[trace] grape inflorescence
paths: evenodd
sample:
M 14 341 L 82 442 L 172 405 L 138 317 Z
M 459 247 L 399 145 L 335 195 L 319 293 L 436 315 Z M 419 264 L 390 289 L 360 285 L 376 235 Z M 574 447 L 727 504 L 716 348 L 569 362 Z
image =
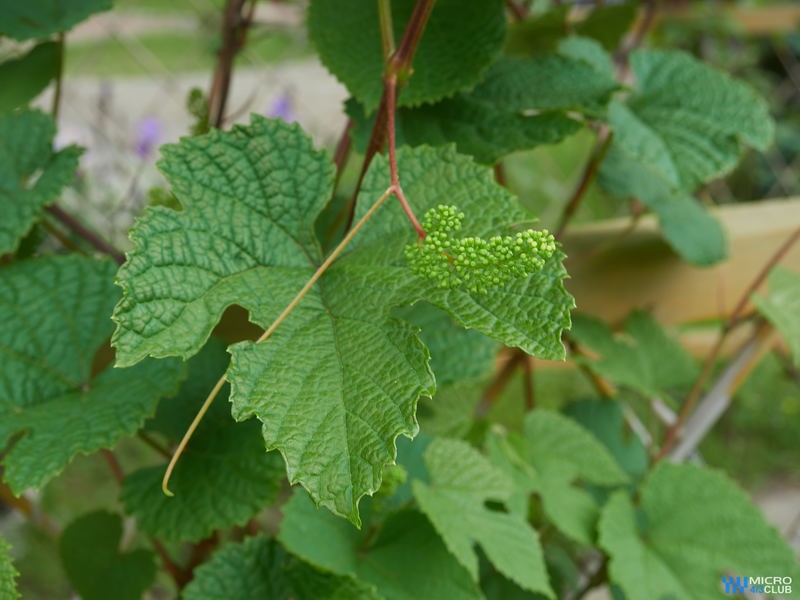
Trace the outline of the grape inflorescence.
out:
M 424 240 L 408 245 L 404 251 L 410 266 L 417 274 L 434 281 L 442 288 L 466 287 L 471 293 L 484 294 L 491 288 L 503 286 L 515 279 L 523 278 L 541 269 L 556 250 L 555 238 L 547 231 L 527 230 L 510 235 L 492 237 L 487 240 L 476 236 L 458 238 L 452 235 L 461 229 L 464 215 L 456 206 L 440 205 L 425 213 L 422 224 L 427 234 Z

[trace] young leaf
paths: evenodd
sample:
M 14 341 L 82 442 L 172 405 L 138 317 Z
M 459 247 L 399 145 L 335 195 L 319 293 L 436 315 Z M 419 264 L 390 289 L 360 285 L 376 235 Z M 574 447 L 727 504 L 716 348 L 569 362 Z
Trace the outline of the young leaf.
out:
M 414 414 L 418 397 L 434 392 L 425 349 L 412 326 L 390 315 L 391 308 L 425 299 L 448 310 L 461 323 L 542 356 L 562 357 L 561 330 L 568 325 L 573 300 L 563 288 L 564 270 L 559 252 L 540 272 L 476 298 L 465 290 L 443 290 L 411 272 L 403 251 L 415 235 L 398 205 L 392 202 L 381 209 L 266 343 L 241 342 L 230 349 L 233 357 L 227 376 L 232 385 L 233 414 L 237 420 L 258 416 L 267 449 L 281 449 L 291 482 L 301 482 L 317 501 L 357 523 L 358 498 L 379 489 L 382 466 L 395 460 L 394 438 L 416 434 Z M 184 210 L 151 207 L 132 231 L 134 248 L 117 279 L 125 292 L 113 315 L 119 326 L 113 338 L 119 365 L 131 365 L 148 354 L 191 356 L 200 348 L 227 306 L 243 305 L 257 325 L 267 328 L 306 282 L 323 259 L 312 225 L 330 192 L 334 168 L 297 127 L 255 116 L 250 126 L 184 140 L 179 146 L 167 146 L 161 166 Z M 401 152 L 400 169 L 408 176 L 407 194 L 418 212 L 457 197 L 475 223 L 474 231 L 493 234 L 501 223 L 525 218 L 523 211 L 507 207 L 512 198 L 492 180 L 491 172 L 448 149 Z M 377 160 L 367 175 L 357 210 L 362 211 L 385 191 L 389 178 L 384 160 Z
M 434 5 L 413 60 L 413 74 L 399 97 L 399 106 L 417 106 L 423 103 L 434 102 L 472 88 L 481 78 L 485 70 L 501 50 L 505 34 L 505 13 L 501 0 L 438 0 Z M 380 101 L 385 60 L 379 27 L 378 4 L 371 0 L 317 0 L 311 4 L 308 19 L 309 34 L 323 63 L 364 106 L 367 113 L 373 113 Z M 394 39 L 399 41 L 416 2 L 412 0 L 395 0 L 391 2 Z
M 70 582 L 83 600 L 140 600 L 145 591 L 154 583 L 156 572 L 153 552 L 142 549 L 122 553 L 119 547 L 122 534 L 122 520 L 119 515 L 103 511 L 97 511 L 83 516 L 70 523 L 61 535 L 60 544 L 61 559 Z
M 661 463 L 646 479 L 640 491 L 640 501 L 638 509 L 625 492 L 616 492 L 604 507 L 599 526 L 600 544 L 610 555 L 609 571 L 612 582 L 619 584 L 629 600 L 647 600 L 670 597 L 692 600 L 720 599 L 721 577 L 728 575 L 752 576 L 773 575 L 798 579 L 800 572 L 792 550 L 741 490 L 722 474 L 695 466 Z
M 53 153 L 52 146 L 55 130 L 55 126 L 51 117 L 39 111 L 25 110 L 0 116 L 0 255 L 13 252 L 41 215 L 45 206 L 55 201 L 63 188 L 74 178 L 81 150 L 74 145 Z
M 19 596 L 19 592 L 17 591 L 16 580 L 19 574 L 15 568 L 9 554 L 10 546 L 4 538 L 0 537 L 0 597 L 9 600 L 16 600 Z
M 23 56 L 0 63 L 0 114 L 8 112 L 27 103 L 44 90 L 57 73 L 59 62 L 59 45 L 54 42 L 45 42 L 36 46 Z
M 319 570 L 289 554 L 275 541 L 260 535 L 246 539 L 243 543 L 229 544 L 218 551 L 195 571 L 193 579 L 183 591 L 182 598 L 186 600 L 348 600 L 354 599 L 377 600 L 381 598 L 371 586 L 350 576 L 333 574 Z
M 17 40 L 22 41 L 33 38 L 42 39 L 59 32 L 64 32 L 94 13 L 110 9 L 112 5 L 111 0 L 28 0 L 21 2 L 14 0 L 0 0 L 0 33 Z
M 719 261 L 725 256 L 724 239 L 718 224 L 701 210 L 689 196 L 699 185 L 729 172 L 738 162 L 745 144 L 764 150 L 773 140 L 774 126 L 763 99 L 747 86 L 681 52 L 673 51 L 638 50 L 631 55 L 631 65 L 636 77 L 637 91 L 629 99 L 627 107 L 618 103 L 612 104 L 608 117 L 615 137 L 600 171 L 601 184 L 613 194 L 622 197 L 636 196 L 659 214 L 668 240 L 679 253 L 693 263 L 704 265 Z
M 349 524 L 316 507 L 306 494 L 300 491 L 283 507 L 284 516 L 278 538 L 287 550 L 316 566 L 335 573 L 352 576 L 375 585 L 379 594 L 387 600 L 478 600 L 483 596 L 466 571 L 449 552 L 425 517 L 415 511 L 405 510 L 389 516 L 385 522 L 372 524 L 376 530 L 366 534 L 357 531 Z
M 590 38 L 578 36 L 570 36 L 560 41 L 557 48 L 560 55 L 566 57 L 576 60 L 582 61 L 590 65 L 599 73 L 610 79 L 615 78 L 615 68 L 613 59 L 611 55 L 604 51 L 603 47 L 596 41 Z
M 796 364 L 800 365 L 800 274 L 781 267 L 775 267 L 768 276 L 769 292 L 766 297 L 755 295 L 753 300 L 761 313 L 770 321 L 786 340 L 794 356 Z
M 115 266 L 109 261 L 97 261 L 75 255 L 60 257 L 48 257 L 13 264 L 3 270 L 3 286 L 0 298 L 0 321 L 18 323 L 17 327 L 0 329 L 0 345 L 6 357 L 0 387 L 0 444 L 18 432 L 26 432 L 3 457 L 4 478 L 15 493 L 21 493 L 25 488 L 41 486 L 62 469 L 78 452 L 89 453 L 112 446 L 120 439 L 135 432 L 154 410 L 159 397 L 174 391 L 185 371 L 178 361 L 148 361 L 129 371 L 109 370 L 91 379 L 92 360 L 98 347 L 110 334 L 113 325 L 102 317 L 109 313 L 118 295 L 112 282 Z
M 209 536 L 214 530 L 244 524 L 264 507 L 274 503 L 285 474 L 283 463 L 277 453 L 265 453 L 257 421 L 237 424 L 230 415 L 226 386 L 203 420 L 174 471 L 170 484 L 174 497 L 166 497 L 160 488 L 165 465 L 145 468 L 128 475 L 123 482 L 121 498 L 127 512 L 136 518 L 140 530 L 165 540 L 197 541 Z M 161 402 L 156 418 L 149 423 L 149 429 L 160 431 L 177 443 L 191 422 L 199 406 L 228 364 L 224 345 L 213 339 L 189 362 L 188 377 L 177 396 Z
M 697 369 L 691 357 L 683 347 L 668 335 L 654 318 L 645 312 L 635 311 L 626 318 L 623 328 L 623 333 L 615 336 L 609 327 L 601 320 L 582 315 L 576 315 L 572 334 L 576 342 L 600 357 L 579 359 L 600 375 L 617 384 L 630 387 L 648 396 L 665 397 L 667 390 L 690 385 L 696 377 Z
M 614 486 L 628 483 L 628 478 L 604 446 L 590 433 L 572 420 L 551 411 L 537 410 L 526 415 L 524 422 L 524 436 L 509 435 L 504 438 L 495 432 L 487 439 L 489 454 L 495 464 L 512 476 L 516 489 L 509 504 L 512 512 L 527 515 L 528 496 L 533 492 L 540 496 L 544 512 L 561 531 L 576 541 L 587 545 L 592 543 L 594 526 L 599 513 L 597 505 L 588 492 L 573 484 L 578 480 L 602 486 Z
M 485 503 L 491 500 L 504 502 L 512 493 L 512 481 L 507 475 L 493 467 L 483 455 L 464 441 L 437 439 L 425 451 L 425 460 L 430 479 L 430 485 L 418 480 L 413 483 L 414 493 L 422 511 L 427 515 L 451 552 L 470 573 L 474 580 L 478 581 L 478 557 L 473 548 L 473 544 L 479 544 L 489 559 L 498 570 L 525 589 L 553 597 L 546 572 L 538 536 L 522 516 L 487 509 Z

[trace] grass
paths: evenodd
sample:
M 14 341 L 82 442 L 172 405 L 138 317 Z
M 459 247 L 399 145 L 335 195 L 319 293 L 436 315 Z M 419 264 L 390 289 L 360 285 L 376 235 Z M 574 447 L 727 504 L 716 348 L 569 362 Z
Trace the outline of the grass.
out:
M 144 76 L 163 75 L 194 71 L 210 72 L 215 62 L 217 43 L 215 36 L 186 32 L 174 33 L 153 33 L 125 39 L 114 37 L 103 39 L 69 44 L 67 49 L 66 66 L 67 75 L 77 75 L 106 77 L 119 76 Z M 245 49 L 237 59 L 237 66 L 257 66 L 307 55 L 309 51 L 306 43 L 299 34 L 283 31 L 268 32 L 254 32 Z

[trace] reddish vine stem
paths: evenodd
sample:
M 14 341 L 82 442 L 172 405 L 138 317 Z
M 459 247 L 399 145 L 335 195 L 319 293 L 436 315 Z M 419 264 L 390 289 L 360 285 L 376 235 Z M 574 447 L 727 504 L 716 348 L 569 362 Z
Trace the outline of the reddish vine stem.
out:
M 676 422 L 666 431 L 663 444 L 655 460 L 660 460 L 668 454 L 678 440 L 680 432 L 699 398 L 716 360 L 729 334 L 739 322 L 752 294 L 760 287 L 772 269 L 785 255 L 800 238 L 800 228 L 797 228 L 776 251 L 765 264 L 757 275 L 745 290 L 731 313 L 723 324 L 722 328 L 715 344 L 707 356 L 701 371 L 680 411 Z
M 16 497 L 6 485 L 0 483 L 0 499 L 23 515 L 31 522 L 40 528 L 51 537 L 57 537 L 60 533 L 60 528 L 48 515 L 43 513 L 40 508 L 34 505 L 28 498 L 23 495 Z
M 513 0 L 505 0 L 505 4 L 507 8 L 511 14 L 514 20 L 519 21 L 524 20 L 527 16 L 527 8 L 518 4 Z
M 63 32 L 58 34 L 57 41 L 58 46 L 57 51 L 57 66 L 51 112 L 54 121 L 57 125 L 58 120 L 62 95 L 63 83 L 63 77 L 65 58 L 65 35 Z
M 334 189 L 337 187 L 343 170 L 352 147 L 351 132 L 355 124 L 354 120 L 349 118 L 346 123 L 345 127 L 337 143 L 334 155 L 334 162 L 336 169 Z
M 411 65 L 419 43 L 436 0 L 417 0 L 413 11 L 407 23 L 397 49 L 391 48 L 389 13 L 385 12 L 381 25 L 382 41 L 388 54 L 384 82 L 384 88 L 357 183 L 351 198 L 345 210 L 347 217 L 346 230 L 351 227 L 354 219 L 356 202 L 364 177 L 374 157 L 383 147 L 386 141 L 389 117 L 391 116 L 393 130 L 396 110 L 396 97 L 405 82 L 411 75 Z M 394 102 L 390 111 L 389 107 L 389 97 L 388 83 L 394 75 Z
M 107 449 L 101 449 L 101 455 L 109 467 L 116 481 L 121 484 L 124 478 L 124 472 L 118 460 L 111 450 Z
M 87 228 L 74 217 L 56 205 L 49 205 L 46 210 L 68 228 L 95 248 L 101 252 L 108 255 L 120 265 L 125 263 L 125 256 L 96 234 Z
M 522 362 L 523 374 L 523 380 L 526 410 L 530 411 L 534 409 L 535 403 L 534 370 L 532 360 L 530 356 L 525 355 Z
M 222 33 L 222 43 L 217 54 L 217 61 L 208 100 L 210 121 L 214 127 L 221 128 L 225 119 L 225 113 L 232 77 L 234 59 L 244 45 L 246 37 L 252 18 L 255 2 L 251 2 L 248 16 L 243 13 L 246 0 L 228 0 L 223 14 Z
M 557 240 L 561 238 L 569 222 L 577 210 L 590 184 L 594 179 L 603 160 L 609 149 L 613 135 L 607 128 L 603 127 L 600 131 L 594 148 L 585 166 L 579 181 L 572 195 L 565 208 L 555 233 L 554 236 Z
M 475 415 L 480 418 L 484 417 L 506 387 L 519 366 L 526 358 L 526 354 L 518 348 L 513 348 L 505 363 L 495 374 L 492 380 L 486 388 L 482 397 L 475 409 Z

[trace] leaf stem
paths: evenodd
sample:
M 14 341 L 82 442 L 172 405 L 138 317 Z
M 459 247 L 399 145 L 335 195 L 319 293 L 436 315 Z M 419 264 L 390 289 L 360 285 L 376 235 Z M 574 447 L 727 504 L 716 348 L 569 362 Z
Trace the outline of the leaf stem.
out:
M 669 454 L 678 439 L 682 428 L 699 398 L 705 383 L 710 375 L 716 360 L 728 335 L 738 324 L 751 296 L 764 281 L 772 269 L 785 255 L 800 238 L 800 228 L 797 228 L 776 251 L 764 265 L 760 271 L 743 293 L 740 299 L 729 316 L 724 323 L 714 346 L 707 356 L 700 374 L 688 396 L 681 408 L 676 422 L 666 431 L 663 445 L 655 460 L 657 461 Z
M 346 235 L 315 272 L 293 299 L 275 320 L 254 343 L 257 344 L 267 340 L 278 327 L 298 305 L 313 286 L 348 245 L 364 225 L 375 213 L 389 196 L 398 193 L 394 186 L 390 186 L 378 199 Z M 162 490 L 164 494 L 171 497 L 175 494 L 169 490 L 169 481 L 176 465 L 191 438 L 214 400 L 226 382 L 226 375 L 223 374 L 212 389 L 193 420 L 171 458 L 162 480 Z
M 54 91 L 51 109 L 51 114 L 56 125 L 58 120 L 62 95 L 64 66 L 65 60 L 65 33 L 62 32 L 57 35 L 57 66 Z
M 108 255 L 120 265 L 124 263 L 125 259 L 124 255 L 99 236 L 87 228 L 74 217 L 56 205 L 49 205 L 46 210 L 68 228 L 95 248 L 101 252 Z
M 580 179 L 570 199 L 565 208 L 558 226 L 554 235 L 557 240 L 561 238 L 567 226 L 580 204 L 590 184 L 594 179 L 603 160 L 608 151 L 614 134 L 605 126 L 600 131 L 594 148 L 585 166 Z
M 378 7 L 379 23 L 384 60 L 388 60 L 391 55 L 395 50 L 395 46 L 391 8 L 391 0 L 378 0 Z

